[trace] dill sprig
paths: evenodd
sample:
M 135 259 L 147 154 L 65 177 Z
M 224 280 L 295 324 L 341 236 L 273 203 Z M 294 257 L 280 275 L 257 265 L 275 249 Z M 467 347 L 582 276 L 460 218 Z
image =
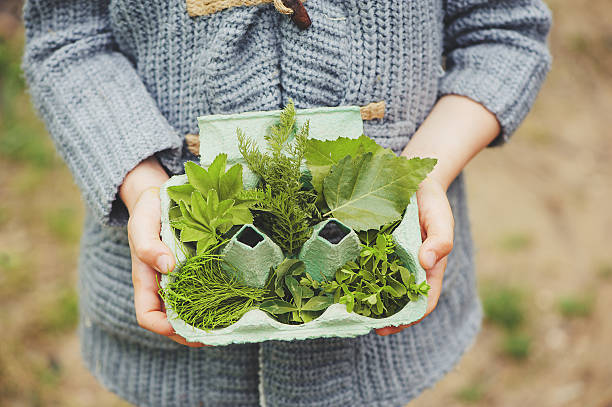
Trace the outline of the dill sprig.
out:
M 160 290 L 160 294 L 166 303 L 177 313 L 178 317 L 188 324 L 197 328 L 208 330 L 226 327 L 236 322 L 248 311 L 264 300 L 266 290 L 247 286 L 232 278 L 221 269 L 222 255 L 214 254 L 214 250 L 210 250 L 202 254 L 191 257 L 176 271 L 172 275 L 175 279 L 164 288 Z

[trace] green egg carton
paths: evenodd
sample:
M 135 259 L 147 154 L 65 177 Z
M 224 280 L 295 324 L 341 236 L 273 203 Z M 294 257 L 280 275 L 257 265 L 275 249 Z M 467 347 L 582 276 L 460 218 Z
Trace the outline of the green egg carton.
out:
M 189 341 L 218 346 L 236 343 L 251 343 L 272 340 L 301 340 L 323 337 L 353 337 L 366 334 L 373 329 L 408 324 L 422 318 L 426 310 L 427 298 L 421 295 L 418 300 L 409 302 L 402 310 L 391 316 L 379 319 L 348 312 L 344 304 L 332 304 L 316 320 L 300 325 L 288 325 L 277 321 L 263 311 L 256 308 L 245 313 L 239 321 L 225 328 L 212 330 L 199 329 L 187 324 L 167 305 L 166 311 L 169 321 L 177 333 Z M 216 115 L 199 117 L 201 166 L 207 168 L 219 153 L 227 153 L 227 166 L 237 163 L 243 164 L 243 179 L 245 188 L 254 187 L 258 181 L 257 176 L 249 171 L 239 152 L 235 129 L 240 128 L 261 147 L 265 146 L 264 134 L 269 127 L 277 121 L 280 111 L 269 111 L 227 115 Z M 232 272 L 241 280 L 255 286 L 262 286 L 270 267 L 283 260 L 276 250 L 265 244 L 267 237 L 251 225 L 244 225 L 234 236 L 224 250 L 232 267 L 228 266 L 228 272 Z M 359 242 L 355 233 L 351 230 L 335 244 L 320 238 L 320 233 L 329 222 L 336 222 L 341 229 L 345 226 L 335 219 L 329 219 L 314 226 L 313 235 L 304 245 L 299 255 L 306 265 L 307 272 L 315 278 L 333 278 L 336 267 L 359 255 Z M 298 127 L 310 119 L 310 137 L 322 140 L 332 140 L 340 136 L 358 139 L 363 133 L 363 124 L 359 106 L 297 110 Z M 424 282 L 427 276 L 416 259 L 421 243 L 421 236 L 416 197 L 412 197 L 402 221 L 392 234 L 398 254 L 403 263 L 414 271 L 417 283 Z M 170 227 L 169 218 L 170 199 L 167 192 L 169 186 L 187 184 L 187 176 L 182 175 L 171 178 L 160 191 L 162 214 L 161 237 L 175 255 L 178 265 L 185 261 L 187 251 L 178 240 Z M 253 248 L 239 242 L 240 233 L 249 228 L 264 239 Z M 171 274 L 162 276 L 161 285 L 165 288 L 172 278 Z M 267 254 L 257 254 L 258 250 L 265 249 Z M 339 253 L 332 253 L 335 246 L 340 248 Z
M 299 254 L 299 259 L 303 261 L 305 265 L 306 272 L 310 274 L 312 278 L 318 281 L 327 280 L 333 280 L 337 269 L 344 265 L 347 261 L 354 260 L 360 255 L 360 240 L 356 233 L 346 225 L 342 224 L 339 220 L 331 218 L 323 221 L 314 226 L 312 235 L 304 244 Z M 341 234 L 339 239 L 334 239 L 335 236 L 327 237 L 324 233 L 330 225 L 336 225 L 338 230 Z
M 277 245 L 266 235 L 259 231 L 254 225 L 248 224 L 242 226 L 239 230 L 222 250 L 223 260 L 223 268 L 229 275 L 233 275 L 240 281 L 249 286 L 263 288 L 269 276 L 271 267 L 275 267 L 283 261 L 284 257 L 281 248 Z

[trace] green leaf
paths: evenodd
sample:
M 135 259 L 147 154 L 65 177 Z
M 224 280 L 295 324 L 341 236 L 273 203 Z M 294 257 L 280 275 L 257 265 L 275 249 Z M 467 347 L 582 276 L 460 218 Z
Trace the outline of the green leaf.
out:
M 215 235 L 213 234 L 209 234 L 209 236 L 203 238 L 197 241 L 196 248 L 196 254 L 202 254 L 206 252 L 209 248 L 217 244 L 217 239 Z
M 414 276 L 410 271 L 410 270 L 405 267 L 401 266 L 399 266 L 399 270 L 402 281 L 407 287 L 414 282 Z
M 177 203 L 182 200 L 188 203 L 191 201 L 191 195 L 194 191 L 194 187 L 188 183 L 184 185 L 180 185 L 168 187 L 167 190 L 169 196 L 171 200 L 175 201 Z
M 387 279 L 389 283 L 389 286 L 393 288 L 396 292 L 397 293 L 397 297 L 401 297 L 405 295 L 407 291 L 405 286 L 399 282 L 394 278 L 388 275 Z
M 342 304 L 345 304 L 347 308 L 347 312 L 351 313 L 353 311 L 355 303 L 355 300 L 353 295 L 349 293 L 341 297 L 338 302 Z
M 237 204 L 233 203 L 235 204 L 231 207 L 230 213 L 232 217 L 232 223 L 235 225 L 239 225 L 253 223 L 253 216 L 249 208 L 251 205 L 251 203 L 241 203 Z
M 211 194 L 216 196 L 216 192 L 214 190 L 210 190 L 206 201 L 199 190 L 192 193 L 191 204 L 191 215 L 195 221 L 200 223 L 204 228 L 209 229 L 213 229 L 210 224 L 212 219 L 211 212 L 208 208 L 208 200 Z
M 423 295 L 427 295 L 431 287 L 426 281 L 422 281 L 418 286 L 419 287 L 417 289 L 419 293 Z
M 182 223 L 187 226 L 197 229 L 205 230 L 204 225 L 193 218 L 187 206 L 184 201 L 180 201 L 179 204 L 180 209 L 182 216 Z
M 321 312 L 317 311 L 302 311 L 301 314 L 302 321 L 305 323 L 309 322 L 320 316 Z
M 181 230 L 180 239 L 183 242 L 193 242 L 208 238 L 212 234 L 208 231 L 206 231 L 189 227 L 186 227 Z
M 285 295 L 284 285 L 285 281 L 285 276 L 290 275 L 297 270 L 304 270 L 304 263 L 297 259 L 292 259 L 286 258 L 275 268 L 274 273 L 274 292 L 280 297 L 284 297 Z
M 242 168 L 241 164 L 235 164 L 226 173 L 227 154 L 218 154 L 208 168 L 207 170 L 192 162 L 185 163 L 185 171 L 187 175 L 189 183 L 179 188 L 173 187 L 176 198 L 187 200 L 186 195 L 190 186 L 201 192 L 203 196 L 206 196 L 210 190 L 216 190 L 220 201 L 234 198 L 241 192 L 243 187 Z M 178 201 L 171 196 L 172 200 Z
M 341 283 L 350 278 L 354 273 L 351 271 L 344 268 L 342 268 L 337 270 L 335 275 L 336 279 L 339 283 Z
M 219 198 L 216 190 L 212 189 L 208 191 L 205 205 L 203 205 L 204 211 L 207 221 L 212 223 L 212 220 L 221 215 L 218 210 Z M 193 208 L 197 206 L 194 201 Z M 200 195 L 197 191 L 195 194 Z
M 423 159 L 415 158 L 408 160 L 403 157 L 398 157 L 386 150 L 380 150 L 375 153 L 368 152 L 355 158 L 348 156 L 342 159 L 336 164 L 332 166 L 330 173 L 323 181 L 323 193 L 327 204 L 331 211 L 324 216 L 332 215 L 356 231 L 372 229 L 377 229 L 390 222 L 400 219 L 402 213 L 408 204 L 412 195 L 418 188 L 419 184 L 434 167 L 436 159 Z
M 342 292 L 343 291 L 339 288 L 336 288 L 335 292 L 334 293 L 334 298 L 333 296 L 334 303 L 339 303 L 341 298 Z
M 170 222 L 176 222 L 180 220 L 182 216 L 180 209 L 181 208 L 177 205 L 173 206 L 169 209 L 169 218 Z
M 301 288 L 297 280 L 293 277 L 289 275 L 285 275 L 285 283 L 291 294 L 293 298 L 295 304 L 298 309 L 301 309 L 302 301 L 302 293 Z
M 401 296 L 397 290 L 392 286 L 391 285 L 387 285 L 382 287 L 382 292 L 385 292 L 397 298 L 401 297 Z M 405 289 L 404 290 L 405 292 Z
M 188 178 L 188 181 L 192 186 L 203 194 L 207 194 L 209 190 L 214 188 L 213 182 L 208 172 L 203 168 L 197 164 L 190 161 L 185 163 L 185 172 Z
M 377 301 L 377 295 L 375 292 L 362 300 L 372 305 L 375 305 Z
M 261 303 L 258 308 L 262 310 L 270 313 L 275 315 L 284 314 L 290 312 L 297 311 L 297 309 L 294 305 L 287 302 L 283 300 L 277 299 L 272 300 L 267 300 Z
M 328 296 L 317 296 L 308 300 L 302 307 L 302 311 L 318 311 L 323 310 L 330 306 L 333 302 L 333 298 Z
M 227 154 L 221 153 L 216 156 L 213 161 L 209 166 L 207 170 L 209 176 L 211 181 L 211 188 L 219 190 L 219 182 L 221 177 L 225 172 L 226 165 L 227 159 Z
M 241 191 L 243 187 L 243 183 L 242 166 L 239 164 L 235 164 L 225 173 L 221 175 L 219 181 L 218 186 L 219 198 L 222 200 L 231 199 L 237 196 Z
M 377 298 L 375 312 L 379 315 L 381 315 L 382 314 L 384 310 L 384 306 L 381 300 L 380 295 L 377 295 Z
M 313 139 L 308 140 L 305 156 L 307 166 L 312 176 L 312 184 L 316 191 L 321 193 L 323 185 L 323 180 L 329 173 L 332 166 L 337 164 L 342 159 L 347 156 L 354 156 L 367 152 L 373 152 L 383 149 L 367 136 L 363 135 L 357 139 L 352 139 L 341 137 L 335 140 L 328 140 L 324 141 Z
M 301 296 L 303 300 L 304 299 L 310 298 L 314 296 L 314 292 L 310 287 L 303 285 L 300 283 Z

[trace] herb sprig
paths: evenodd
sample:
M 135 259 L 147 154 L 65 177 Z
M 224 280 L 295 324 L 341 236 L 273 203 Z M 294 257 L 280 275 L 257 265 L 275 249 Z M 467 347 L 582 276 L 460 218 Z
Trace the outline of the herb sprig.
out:
M 214 253 L 217 247 L 213 247 L 202 253 L 188 259 L 171 275 L 174 279 L 166 287 L 159 290 L 160 295 L 168 305 L 177 313 L 178 317 L 193 327 L 208 330 L 226 327 L 236 322 L 248 311 L 264 300 L 266 290 L 247 286 L 228 276 L 221 268 L 222 256 Z
M 306 273 L 303 261 L 295 259 L 285 259 L 273 272 L 267 284 L 269 295 L 265 302 L 259 305 L 260 309 L 273 315 L 281 322 L 289 324 L 298 324 L 311 321 L 321 315 L 326 308 L 333 303 L 332 297 L 324 293 L 320 284 Z
M 334 302 L 345 304 L 348 312 L 355 312 L 362 315 L 377 318 L 387 317 L 399 311 L 410 301 L 416 301 L 420 295 L 426 295 L 431 287 L 424 281 L 417 284 L 415 274 L 408 268 L 401 264 L 394 250 L 395 244 L 391 235 L 384 233 L 378 233 L 374 244 L 363 244 L 359 259 L 355 261 L 350 261 L 337 271 L 334 281 L 322 283 L 324 291 L 334 295 Z
M 254 173 L 260 176 L 261 181 L 257 189 L 245 192 L 244 196 L 256 202 L 253 208 L 254 224 L 268 235 L 288 255 L 294 254 L 311 235 L 313 225 L 321 220 L 321 215 L 315 204 L 318 197 L 316 192 L 303 176 L 302 168 L 305 158 L 309 128 L 308 122 L 298 130 L 296 124 L 296 114 L 294 105 L 291 101 L 280 115 L 279 122 L 271 127 L 265 137 L 268 151 L 264 152 L 239 129 L 237 133 L 239 144 L 239 150 L 248 166 Z
M 229 231 L 232 226 L 239 225 L 252 222 L 253 218 L 249 209 L 253 202 L 240 196 L 243 192 L 242 167 L 239 163 L 226 170 L 227 154 L 219 154 L 207 170 L 192 162 L 186 162 L 185 169 L 189 182 L 184 185 L 168 187 L 168 194 L 173 203 L 169 213 L 171 226 L 180 232 L 179 238 L 182 243 L 196 242 L 196 253 L 201 254 L 219 243 L 223 234 Z

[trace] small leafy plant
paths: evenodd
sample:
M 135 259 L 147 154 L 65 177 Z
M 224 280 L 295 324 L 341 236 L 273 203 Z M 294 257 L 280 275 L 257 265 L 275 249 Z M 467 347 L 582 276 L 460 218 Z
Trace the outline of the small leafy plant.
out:
M 201 254 L 219 243 L 221 236 L 233 226 L 252 222 L 253 218 L 249 208 L 253 201 L 239 197 L 243 193 L 242 168 L 238 163 L 225 172 L 227 155 L 219 154 L 207 170 L 190 161 L 185 164 L 185 169 L 189 184 L 169 187 L 168 192 L 170 198 L 174 204 L 169 211 L 171 226 L 180 232 L 180 240 L 185 243 L 196 242 L 196 253 Z
M 273 272 L 267 285 L 269 295 L 268 299 L 259 305 L 260 309 L 273 315 L 281 322 L 289 324 L 303 323 L 311 321 L 320 316 L 327 307 L 333 303 L 333 298 L 323 292 L 320 284 L 306 273 L 303 261 L 295 259 L 285 259 Z
M 346 304 L 348 312 L 355 312 L 361 315 L 379 318 L 390 316 L 403 308 L 408 301 L 416 301 L 420 295 L 426 295 L 431 287 L 424 281 L 417 284 L 415 278 L 415 274 L 408 268 L 401 264 L 394 252 L 395 244 L 391 235 L 379 233 L 373 245 L 364 244 L 358 260 L 348 262 L 336 272 L 335 280 L 330 282 L 323 282 L 322 286 L 325 292 L 334 294 L 334 302 Z

